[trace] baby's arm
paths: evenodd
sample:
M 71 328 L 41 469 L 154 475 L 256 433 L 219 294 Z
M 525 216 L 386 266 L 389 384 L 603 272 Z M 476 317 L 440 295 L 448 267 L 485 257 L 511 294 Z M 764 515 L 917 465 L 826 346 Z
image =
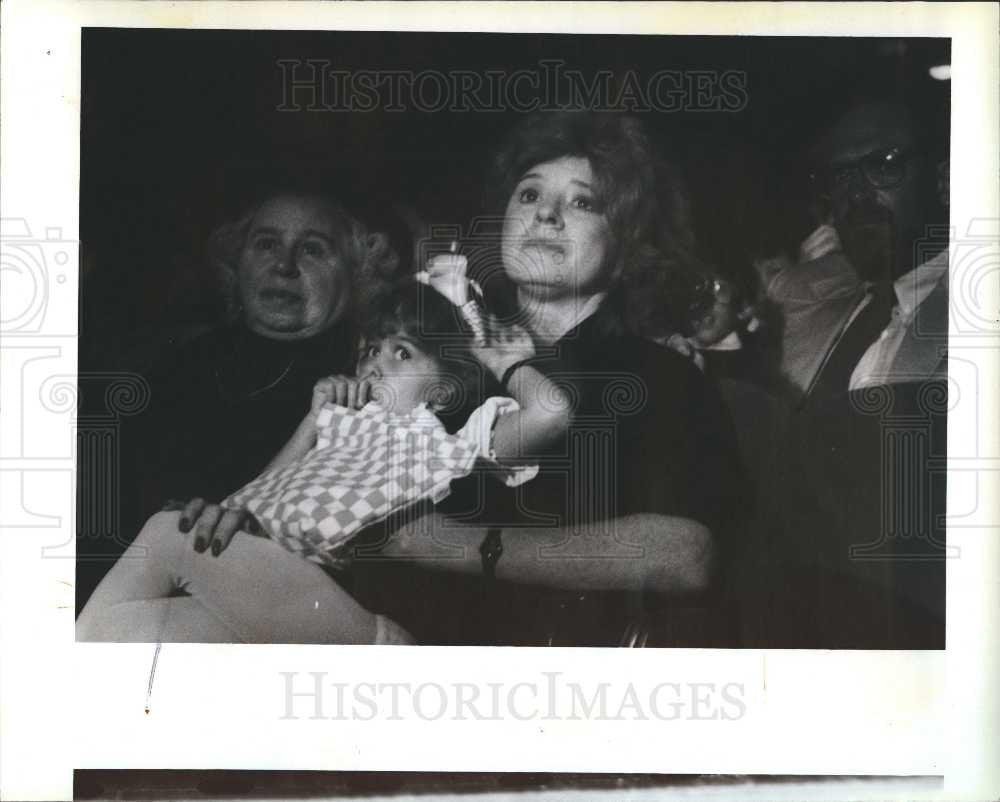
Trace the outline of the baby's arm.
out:
M 311 409 L 300 423 L 291 437 L 266 467 L 265 471 L 279 470 L 302 458 L 315 446 L 317 438 L 316 415 Z
M 549 445 L 563 436 L 570 424 L 572 409 L 570 398 L 558 385 L 531 364 L 512 362 L 514 369 L 509 375 L 506 388 L 512 398 L 519 403 L 520 409 L 500 416 L 495 423 L 492 439 L 492 450 L 498 462 L 514 465 L 537 462 L 538 455 Z
M 502 415 L 496 420 L 491 439 L 491 449 L 496 461 L 510 465 L 534 464 L 539 453 L 564 434 L 569 425 L 572 411 L 571 399 L 558 385 L 526 361 L 534 355 L 534 344 L 528 332 L 520 327 L 503 325 L 494 317 L 485 315 L 470 297 L 466 257 L 454 253 L 435 257 L 417 277 L 443 294 L 458 307 L 475 336 L 471 349 L 474 356 L 502 382 L 506 382 L 506 389 L 520 408 Z
M 317 418 L 322 407 L 327 404 L 335 404 L 352 408 L 361 408 L 368 402 L 370 394 L 370 380 L 353 377 L 339 376 L 331 376 L 319 380 L 314 387 L 310 410 L 302 420 L 289 440 L 267 466 L 267 471 L 280 469 L 303 457 L 316 446 L 317 439 Z
M 501 324 L 495 317 L 484 317 L 472 303 L 461 308 L 466 317 L 477 314 L 482 318 L 477 327 L 486 334 L 471 346 L 472 353 L 505 387 L 507 394 L 517 402 L 517 408 L 504 412 L 496 419 L 490 440 L 491 456 L 499 462 L 510 465 L 524 465 L 536 463 L 540 453 L 564 435 L 570 423 L 573 409 L 570 397 L 563 388 L 529 362 L 535 350 L 530 335 L 523 328 Z

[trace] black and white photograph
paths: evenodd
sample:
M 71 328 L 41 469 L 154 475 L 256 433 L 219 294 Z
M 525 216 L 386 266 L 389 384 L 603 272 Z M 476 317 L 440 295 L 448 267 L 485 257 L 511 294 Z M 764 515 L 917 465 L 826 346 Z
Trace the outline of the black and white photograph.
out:
M 754 4 L 717 4 L 701 22 L 671 25 L 637 6 L 612 26 L 609 6 L 498 4 L 481 21 L 467 4 L 286 4 L 155 4 L 165 17 L 122 3 L 50 29 L 18 2 L 4 24 L 62 34 L 70 55 L 40 38 L 32 57 L 73 64 L 76 94 L 57 89 L 56 70 L 34 74 L 63 132 L 34 173 L 16 161 L 45 126 L 5 133 L 4 165 L 37 199 L 3 203 L 4 292 L 5 430 L 5 574 L 13 578 L 22 559 L 46 564 L 44 609 L 57 611 L 61 654 L 77 654 L 70 747 L 74 798 L 256 798 L 461 793 L 562 798 L 982 798 L 949 783 L 982 771 L 979 745 L 959 758 L 931 733 L 993 719 L 997 694 L 985 676 L 958 681 L 996 660 L 996 631 L 954 611 L 997 600 L 984 568 L 996 555 L 994 410 L 998 257 L 996 198 L 975 182 L 996 172 L 996 46 L 973 82 L 971 21 L 938 28 L 921 4 L 898 4 L 897 16 L 858 4 L 884 25 L 844 33 L 850 11 L 829 7 L 812 27 L 776 10 L 741 29 Z M 210 736 L 195 762 L 176 763 L 183 723 Z M 244 732 L 292 739 L 263 763 Z M 86 732 L 103 718 L 119 721 L 123 752 Z M 828 730 L 815 750 L 793 734 L 798 726 Z M 569 6 L 593 13 L 591 25 L 560 19 Z M 997 14 L 972 3 L 966 16 L 977 23 Z M 8 637 L 33 637 L 23 617 Z M 795 797 L 793 774 L 815 783 Z M 970 81 L 992 94 L 970 102 Z M 673 757 L 653 757 L 658 738 Z M 19 69 L 5 57 L 4 83 Z
M 82 36 L 80 386 L 80 434 L 77 534 L 78 639 L 110 641 L 775 648 L 944 648 L 945 605 L 950 43 L 947 39 L 589 36 L 490 34 L 84 29 Z

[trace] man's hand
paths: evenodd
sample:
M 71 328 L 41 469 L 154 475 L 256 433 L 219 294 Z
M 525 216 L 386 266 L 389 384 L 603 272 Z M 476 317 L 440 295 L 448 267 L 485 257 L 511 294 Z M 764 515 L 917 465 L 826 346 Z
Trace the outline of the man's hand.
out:
M 705 358 L 699 349 L 695 347 L 693 343 L 682 335 L 678 333 L 672 335 L 664 341 L 661 344 L 690 360 L 704 373 L 706 365 Z
M 800 247 L 800 262 L 806 262 L 813 261 L 833 252 L 843 249 L 836 229 L 830 224 L 825 223 L 817 227 L 803 242 Z

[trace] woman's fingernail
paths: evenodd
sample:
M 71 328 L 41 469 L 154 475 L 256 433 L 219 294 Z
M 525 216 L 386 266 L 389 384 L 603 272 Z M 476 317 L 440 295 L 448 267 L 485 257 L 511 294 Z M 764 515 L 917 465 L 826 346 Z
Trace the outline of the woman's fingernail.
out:
M 221 551 L 221 547 L 219 541 L 212 541 L 211 551 L 214 556 L 218 557 Z
M 178 526 L 179 530 L 183 533 L 187 533 L 190 529 L 191 523 L 189 519 L 182 517 L 179 521 Z
M 195 539 L 194 546 L 195 551 L 200 553 L 205 551 L 207 545 L 204 540 L 204 539 L 199 537 Z

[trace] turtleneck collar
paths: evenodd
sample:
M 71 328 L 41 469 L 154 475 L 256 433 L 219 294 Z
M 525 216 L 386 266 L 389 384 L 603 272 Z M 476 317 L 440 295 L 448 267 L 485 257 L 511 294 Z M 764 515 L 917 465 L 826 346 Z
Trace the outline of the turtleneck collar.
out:
M 238 397 L 252 397 L 263 393 L 281 384 L 290 376 L 317 379 L 322 376 L 350 370 L 353 366 L 354 348 L 353 327 L 347 322 L 340 322 L 318 335 L 300 340 L 274 340 L 252 331 L 241 321 L 226 330 L 222 339 L 223 349 L 216 359 L 217 373 L 221 390 L 227 395 Z

